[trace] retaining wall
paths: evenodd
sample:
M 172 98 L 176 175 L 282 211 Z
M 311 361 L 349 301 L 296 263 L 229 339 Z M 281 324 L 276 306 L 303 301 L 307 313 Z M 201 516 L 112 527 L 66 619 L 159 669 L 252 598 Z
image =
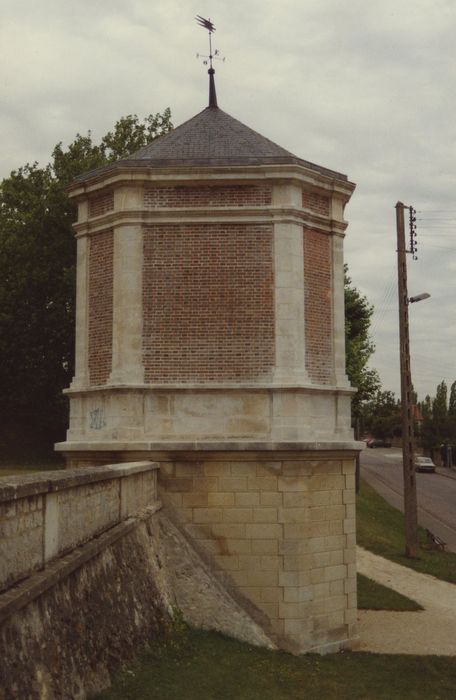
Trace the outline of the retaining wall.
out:
M 71 700 L 80 700 L 109 685 L 112 672 L 165 631 L 173 604 L 167 578 L 161 570 L 159 536 L 156 512 L 162 507 L 157 498 L 157 464 L 141 462 L 0 479 L 0 587 L 0 700 Z
M 33 475 L 12 477 L 0 480 L 0 591 L 25 578 L 35 571 L 43 568 L 47 563 L 107 530 L 157 501 L 157 465 L 149 462 L 105 466 L 94 469 L 73 469 L 60 472 L 56 471 Z
M 156 464 L 145 463 L 75 469 L 60 473 L 50 472 L 33 477 L 0 480 L 3 514 L 2 526 L 10 540 L 3 542 L 3 585 L 10 584 L 0 595 L 0 700 L 82 700 L 109 685 L 112 674 L 137 654 L 144 645 L 153 644 L 168 628 L 173 610 L 179 609 L 190 624 L 207 629 L 215 629 L 252 644 L 274 648 L 274 644 L 264 627 L 269 627 L 266 617 L 243 597 L 211 560 L 204 558 L 185 535 L 163 511 L 156 497 Z

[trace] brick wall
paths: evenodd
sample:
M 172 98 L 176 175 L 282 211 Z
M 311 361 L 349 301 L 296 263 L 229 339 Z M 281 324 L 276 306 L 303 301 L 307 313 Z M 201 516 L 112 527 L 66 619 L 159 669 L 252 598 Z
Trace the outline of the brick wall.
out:
M 306 368 L 312 381 L 321 384 L 328 384 L 332 382 L 333 364 L 332 327 L 332 280 L 331 241 L 330 237 L 324 234 L 309 230 L 304 230 L 304 271 L 305 307 Z
M 107 191 L 93 196 L 89 198 L 89 216 L 94 217 L 99 216 L 109 211 L 113 210 L 114 206 L 114 196 L 113 191 Z
M 230 574 L 243 594 L 268 615 L 275 633 L 293 641 L 292 651 L 305 651 L 319 645 L 330 644 L 353 636 L 356 624 L 355 522 L 354 460 L 318 457 L 304 460 L 301 455 L 283 457 L 277 453 L 265 457 L 244 455 L 241 461 L 225 455 L 218 458 L 161 463 L 160 479 L 164 500 L 172 505 L 189 534 L 214 557 L 219 566 Z
M 88 358 L 90 383 L 96 385 L 105 384 L 111 372 L 112 358 L 112 332 L 113 310 L 113 232 L 109 230 L 95 235 L 90 239 L 89 254 L 89 329 Z
M 159 225 L 147 227 L 144 232 L 144 332 L 143 345 L 146 382 L 213 381 L 252 379 L 269 375 L 274 362 L 273 259 L 271 226 L 256 224 L 189 224 L 185 225 Z
M 166 187 L 160 186 L 146 189 L 144 196 L 144 208 L 155 208 L 164 207 L 168 208 L 181 207 L 206 207 L 210 206 L 243 207 L 247 206 L 258 207 L 272 204 L 272 187 L 268 185 L 223 185 L 221 186 L 172 186 Z
M 323 216 L 329 216 L 329 205 L 330 201 L 328 197 L 322 196 L 315 193 L 303 191 L 302 194 L 302 204 L 303 208 L 308 209 Z

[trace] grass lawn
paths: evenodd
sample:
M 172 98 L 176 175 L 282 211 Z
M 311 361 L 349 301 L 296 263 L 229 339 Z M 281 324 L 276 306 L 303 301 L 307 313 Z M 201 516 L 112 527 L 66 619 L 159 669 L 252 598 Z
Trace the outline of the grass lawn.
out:
M 358 609 L 382 610 L 405 611 L 416 611 L 424 609 L 419 604 L 403 595 L 389 588 L 384 586 L 361 574 L 357 574 Z
M 142 660 L 117 677 L 114 687 L 95 696 L 99 700 L 355 700 L 395 700 L 399 699 L 440 700 L 454 698 L 456 685 L 456 659 L 449 657 L 419 657 L 403 655 L 385 655 L 346 653 L 324 656 L 309 655 L 297 657 L 281 652 L 272 652 L 247 645 L 214 633 L 189 630 L 183 630 L 142 654 Z
M 9 459 L 0 460 L 0 477 L 13 475 L 28 474 L 35 472 L 46 471 L 50 470 L 63 469 L 65 465 L 62 458 L 58 456 L 54 459 L 19 460 Z
M 411 559 L 405 556 L 404 515 L 389 504 L 365 482 L 361 481 L 361 488 L 357 498 L 357 540 L 359 545 L 379 555 L 420 572 L 432 575 L 443 580 L 456 584 L 456 554 L 428 549 L 426 545 L 426 535 L 424 529 L 420 528 L 421 554 L 420 559 Z

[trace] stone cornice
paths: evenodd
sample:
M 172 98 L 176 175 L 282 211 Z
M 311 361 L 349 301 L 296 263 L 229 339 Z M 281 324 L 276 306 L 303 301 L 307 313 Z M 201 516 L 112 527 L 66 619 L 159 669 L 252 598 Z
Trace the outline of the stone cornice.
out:
M 293 223 L 326 233 L 343 235 L 347 226 L 347 222 L 328 218 L 299 208 L 266 206 L 255 208 L 239 207 L 235 208 L 219 207 L 208 207 L 203 209 L 187 208 L 169 208 L 113 211 L 72 225 L 77 235 L 86 235 L 110 229 L 116 226 L 164 224 L 223 223 L 235 222 L 240 223 Z
M 147 185 L 191 184 L 195 182 L 201 184 L 226 183 L 237 184 L 245 184 L 250 181 L 255 182 L 271 181 L 275 183 L 295 181 L 308 189 L 330 196 L 337 196 L 347 203 L 357 185 L 349 181 L 323 174 L 296 164 L 282 165 L 206 167 L 181 167 L 151 168 L 146 166 L 139 168 L 120 167 L 110 172 L 104 172 L 94 176 L 83 183 L 76 181 L 69 186 L 68 193 L 71 198 L 83 198 L 102 189 L 128 185 L 132 186 Z
M 63 390 L 64 394 L 72 396 L 83 396 L 92 393 L 138 391 L 145 393 L 151 393 L 159 391 L 201 392 L 214 391 L 236 391 L 297 391 L 310 394 L 327 393 L 335 395 L 352 395 L 358 390 L 350 386 L 316 385 L 300 385 L 296 384 L 282 385 L 252 383 L 238 384 L 221 383 L 205 384 L 177 383 L 175 384 L 153 384 L 104 385 L 89 387 L 68 388 Z
M 67 453 L 84 451 L 93 453 L 99 451 L 141 451 L 166 453 L 183 452 L 217 452 L 272 452 L 299 453 L 306 452 L 315 453 L 328 452 L 334 454 L 348 452 L 356 453 L 364 449 L 365 444 L 354 440 L 346 441 L 268 441 L 256 440 L 222 441 L 151 441 L 147 440 L 133 441 L 114 441 L 102 440 L 98 441 L 69 441 L 55 444 L 55 451 L 63 451 Z

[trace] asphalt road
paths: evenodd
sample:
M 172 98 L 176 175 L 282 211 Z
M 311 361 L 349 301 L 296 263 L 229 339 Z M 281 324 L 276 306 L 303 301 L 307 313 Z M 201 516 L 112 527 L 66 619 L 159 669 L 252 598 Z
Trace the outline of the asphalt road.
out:
M 437 473 L 432 474 L 420 473 L 416 474 L 419 523 L 443 539 L 447 544 L 447 549 L 456 552 L 456 473 L 447 476 L 444 469 L 440 469 Z M 361 454 L 361 476 L 385 498 L 390 504 L 403 511 L 403 496 L 402 453 L 400 449 L 394 448 L 380 449 L 366 449 Z

